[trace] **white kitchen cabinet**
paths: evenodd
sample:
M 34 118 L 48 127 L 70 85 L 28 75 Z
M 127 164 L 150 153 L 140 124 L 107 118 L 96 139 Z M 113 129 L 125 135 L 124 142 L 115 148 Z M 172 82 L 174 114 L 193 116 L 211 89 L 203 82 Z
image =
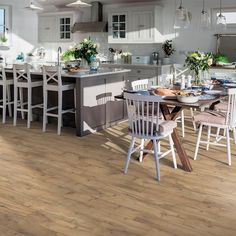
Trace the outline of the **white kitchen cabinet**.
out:
M 143 6 L 139 5 L 138 7 L 128 7 L 124 8 L 116 9 L 116 11 L 112 10 L 109 13 L 108 21 L 109 23 L 109 28 L 108 43 L 129 43 L 129 44 L 133 43 L 137 44 L 138 43 L 163 43 L 164 39 L 162 32 L 162 10 L 161 6 L 153 5 L 149 5 Z M 125 17 L 125 24 L 123 24 L 118 20 L 121 15 L 124 20 Z
M 39 32 L 38 31 L 39 42 L 63 42 L 72 41 L 72 38 L 71 27 L 73 23 L 73 14 L 63 14 L 57 15 L 53 13 L 49 14 L 42 14 L 38 16 L 38 22 L 39 28 L 38 26 Z
M 113 13 L 110 13 L 108 17 L 108 23 L 109 21 L 108 30 L 108 39 L 109 43 L 126 42 L 128 39 L 128 14 L 125 12 L 117 12 Z
M 153 10 L 148 10 L 150 11 L 136 11 L 132 12 L 131 16 L 132 20 L 132 41 L 136 42 L 148 42 L 152 43 L 154 39 L 154 15 Z
M 39 18 L 39 33 L 38 31 L 39 38 L 39 42 L 55 42 L 56 40 L 56 27 L 55 29 L 56 23 L 56 17 L 54 16 L 42 16 L 40 17 Z

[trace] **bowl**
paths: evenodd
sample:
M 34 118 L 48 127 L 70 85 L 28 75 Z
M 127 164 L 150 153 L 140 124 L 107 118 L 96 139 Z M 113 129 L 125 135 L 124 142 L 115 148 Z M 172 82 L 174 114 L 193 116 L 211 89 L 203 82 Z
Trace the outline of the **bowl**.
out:
M 182 103 L 195 103 L 199 101 L 199 96 L 183 96 L 177 95 L 177 100 Z

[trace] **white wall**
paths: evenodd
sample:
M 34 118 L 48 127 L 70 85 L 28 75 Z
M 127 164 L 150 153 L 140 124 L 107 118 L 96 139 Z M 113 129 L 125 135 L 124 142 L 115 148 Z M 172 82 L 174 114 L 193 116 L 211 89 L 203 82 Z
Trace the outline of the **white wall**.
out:
M 1 51 L 0 49 L 0 54 L 6 56 L 8 60 L 10 60 L 15 59 L 17 54 L 21 52 L 23 52 L 27 53 L 34 49 L 35 46 L 37 46 L 38 37 L 37 22 L 37 16 L 35 12 L 26 10 L 23 7 L 30 3 L 29 2 L 28 0 L 1 0 L 0 5 L 11 5 L 12 7 L 12 40 L 10 50 L 6 51 Z
M 198 29 L 198 21 L 200 13 L 202 9 L 202 0 L 192 0 L 184 1 L 184 5 L 192 14 L 192 20 L 191 25 L 187 30 L 176 31 L 173 29 L 174 17 L 174 13 L 176 6 L 180 3 L 176 0 L 162 0 L 163 8 L 163 15 L 164 33 L 167 39 L 173 39 L 176 50 L 173 60 L 176 62 L 183 62 L 185 56 L 181 53 L 194 50 L 209 51 L 215 51 L 216 43 L 215 37 L 213 35 L 217 32 L 214 30 L 204 31 L 204 32 Z M 12 24 L 13 37 L 12 40 L 12 46 L 9 51 L 0 51 L 0 54 L 3 54 L 10 58 L 14 59 L 18 53 L 22 52 L 27 53 L 40 46 L 44 46 L 47 50 L 47 56 L 49 60 L 56 60 L 56 51 L 58 46 L 62 46 L 63 50 L 67 49 L 71 43 L 46 43 L 39 45 L 37 41 L 38 40 L 37 19 L 37 13 L 32 11 L 25 10 L 24 7 L 30 2 L 27 0 L 1 0 L 1 4 L 12 5 L 12 17 L 13 15 Z M 87 34 L 75 33 L 74 37 L 74 41 L 79 42 L 84 38 L 90 36 L 92 39 L 100 44 L 100 48 L 101 56 L 104 60 L 109 58 L 108 48 L 111 47 L 120 48 L 124 51 L 129 51 L 134 54 L 141 55 L 150 55 L 151 52 L 159 50 L 162 55 L 161 45 L 156 44 L 146 45 L 107 45 L 107 33 L 97 33 Z M 206 8 L 218 8 L 219 0 L 206 0 Z M 236 7 L 236 0 L 223 0 L 224 7 Z M 85 20 L 89 20 L 90 16 L 87 10 L 83 16 Z M 104 7 L 105 14 L 104 15 L 106 18 L 108 8 L 115 7 L 110 5 Z M 228 32 L 232 32 L 236 33 L 236 28 L 234 29 L 228 29 Z

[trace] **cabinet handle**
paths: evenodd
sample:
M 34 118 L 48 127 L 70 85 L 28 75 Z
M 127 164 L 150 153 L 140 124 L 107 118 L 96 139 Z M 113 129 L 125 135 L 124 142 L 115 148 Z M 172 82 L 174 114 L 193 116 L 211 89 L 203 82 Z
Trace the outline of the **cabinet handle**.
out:
M 138 27 L 143 28 L 145 26 L 143 25 L 138 25 Z
M 140 69 L 139 71 L 138 69 L 137 73 L 141 73 Z
M 50 30 L 50 27 L 46 27 L 45 30 Z

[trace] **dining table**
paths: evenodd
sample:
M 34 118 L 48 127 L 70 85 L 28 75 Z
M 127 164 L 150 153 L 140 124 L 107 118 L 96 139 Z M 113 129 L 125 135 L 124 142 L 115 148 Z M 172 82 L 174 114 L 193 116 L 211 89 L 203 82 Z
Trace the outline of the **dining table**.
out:
M 175 120 L 179 117 L 182 110 L 187 109 L 193 108 L 194 109 L 199 109 L 201 110 L 203 108 L 208 107 L 208 109 L 213 110 L 215 105 L 219 103 L 226 96 L 224 95 L 219 95 L 210 99 L 204 100 L 199 100 L 198 102 L 192 103 L 184 103 L 180 102 L 175 99 L 163 99 L 160 103 L 160 108 L 164 119 L 167 120 Z M 177 128 L 175 128 L 172 133 L 172 137 L 175 147 L 177 153 L 182 165 L 182 169 L 187 172 L 192 172 L 193 170 L 190 160 L 186 152 L 182 141 L 177 130 Z M 146 146 L 145 149 L 150 150 L 152 149 L 153 145 L 152 141 L 149 141 Z M 146 152 L 143 156 L 143 158 L 146 158 L 147 154 Z

